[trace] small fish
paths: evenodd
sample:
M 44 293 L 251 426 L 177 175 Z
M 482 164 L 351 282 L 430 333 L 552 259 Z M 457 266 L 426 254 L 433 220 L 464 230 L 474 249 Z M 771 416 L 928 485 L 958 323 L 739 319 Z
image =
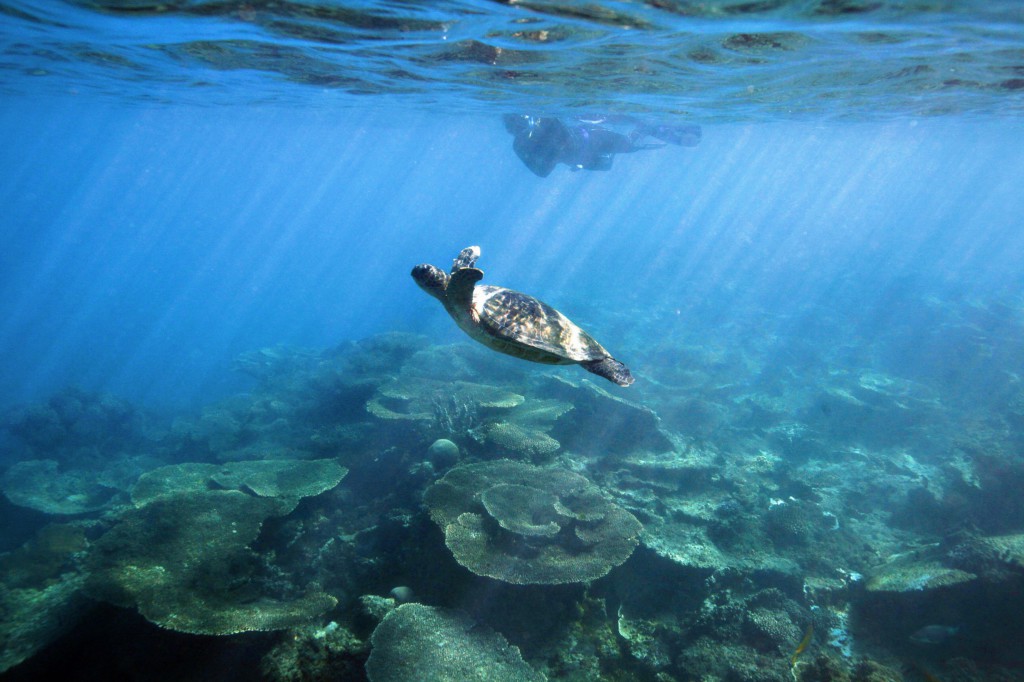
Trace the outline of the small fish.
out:
M 813 636 L 813 624 L 809 625 L 803 638 L 796 648 L 791 658 L 791 668 L 795 668 L 798 657 L 808 648 Z
M 929 625 L 919 629 L 910 635 L 910 640 L 918 644 L 933 645 L 937 645 L 942 643 L 955 636 L 961 629 L 957 626 L 935 625 Z

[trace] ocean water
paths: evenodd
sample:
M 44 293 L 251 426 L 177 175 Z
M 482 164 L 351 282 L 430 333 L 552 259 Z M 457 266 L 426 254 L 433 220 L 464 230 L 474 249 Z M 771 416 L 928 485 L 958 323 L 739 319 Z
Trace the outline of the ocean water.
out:
M 803 2 L 193 2 L 0 0 L 0 553 L 0 677 L 11 679 L 268 679 L 951 680 L 1024 679 L 1024 503 L 1024 233 L 1024 8 L 1017 2 L 814 0 Z M 478 244 L 483 281 L 541 298 L 595 337 L 637 380 L 624 389 L 578 367 L 530 363 L 474 344 L 409 275 L 422 262 L 447 270 L 460 249 Z M 505 116 L 520 115 L 648 144 L 595 171 L 562 163 L 540 178 L 515 151 Z M 696 127 L 700 143 L 674 144 L 664 132 Z

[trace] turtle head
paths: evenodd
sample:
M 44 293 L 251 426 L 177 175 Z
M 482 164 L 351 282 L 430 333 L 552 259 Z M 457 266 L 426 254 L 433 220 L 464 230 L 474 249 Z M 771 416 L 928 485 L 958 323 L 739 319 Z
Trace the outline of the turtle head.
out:
M 421 264 L 416 266 L 412 269 L 411 274 L 418 286 L 429 294 L 438 299 L 443 301 L 445 297 L 445 291 L 448 284 L 449 276 L 437 267 L 429 264 Z

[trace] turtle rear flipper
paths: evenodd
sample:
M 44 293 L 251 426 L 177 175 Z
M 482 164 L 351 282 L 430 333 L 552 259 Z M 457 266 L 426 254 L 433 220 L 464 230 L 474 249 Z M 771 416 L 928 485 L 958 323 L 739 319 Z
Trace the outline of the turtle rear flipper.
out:
M 598 360 L 588 361 L 579 363 L 583 368 L 590 372 L 607 379 L 621 386 L 625 387 L 633 384 L 635 380 L 626 366 L 622 363 L 609 356 Z

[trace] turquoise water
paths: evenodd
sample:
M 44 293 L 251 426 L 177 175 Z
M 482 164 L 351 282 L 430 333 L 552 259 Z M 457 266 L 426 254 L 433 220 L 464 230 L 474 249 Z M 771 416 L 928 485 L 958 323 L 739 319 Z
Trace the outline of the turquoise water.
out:
M 0 620 L 3 678 L 137 679 L 475 679 L 630 680 L 1019 679 L 1024 552 L 1023 335 L 1024 11 L 1017 2 L 819 2 L 450 2 L 446 3 L 0 2 L 0 407 L 1 411 Z M 559 309 L 629 368 L 637 382 L 623 389 L 577 367 L 529 363 L 474 344 L 408 274 L 420 262 L 443 269 L 468 245 L 480 245 L 483 282 L 528 293 Z M 540 178 L 518 157 L 502 117 L 511 113 L 558 121 L 578 131 L 635 134 L 652 147 L 616 154 L 605 171 L 558 166 Z M 699 144 L 666 144 L 656 131 L 700 126 Z M 433 660 L 423 631 L 436 633 L 450 657 Z

